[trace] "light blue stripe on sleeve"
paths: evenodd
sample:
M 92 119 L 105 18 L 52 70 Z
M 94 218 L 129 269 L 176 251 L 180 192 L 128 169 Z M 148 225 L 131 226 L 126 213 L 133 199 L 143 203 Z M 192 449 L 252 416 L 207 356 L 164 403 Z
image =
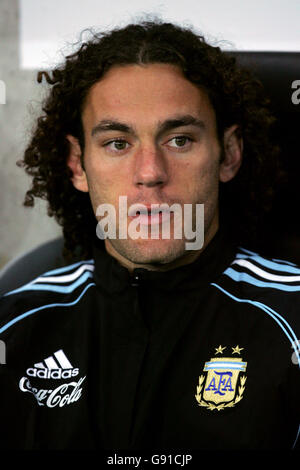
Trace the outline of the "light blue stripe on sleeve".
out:
M 258 254 L 249 250 L 246 249 L 242 247 L 239 247 L 240 250 L 241 248 L 241 250 L 249 255 L 253 255 L 257 256 Z
M 297 267 L 297 264 L 284 260 L 278 259 L 273 258 L 272 260 L 273 262 L 277 262 L 281 265 L 282 263 L 283 265 L 286 264 L 288 265 Z
M 263 259 L 259 254 L 248 250 L 242 247 L 240 247 L 238 248 L 252 257 L 259 257 Z M 286 261 L 288 260 L 278 259 L 272 258 L 272 261 L 276 262 L 277 261 L 279 263 L 288 264 L 292 266 L 296 266 L 297 268 L 297 264 L 296 264 L 292 262 Z
M 66 272 L 71 270 L 83 264 L 94 264 L 93 260 L 92 259 L 90 260 L 77 262 L 77 263 L 59 268 L 49 271 L 48 271 L 44 273 L 40 276 L 38 277 L 45 277 L 50 275 L 54 275 Z
M 56 303 L 45 305 L 42 306 L 28 311 L 18 316 L 6 324 L 1 328 L 0 329 L 0 334 L 6 330 L 11 326 L 16 323 L 31 315 L 48 308 L 59 307 L 65 307 L 72 306 L 78 303 L 83 296 L 89 287 L 96 285 L 94 284 L 96 283 L 89 283 L 84 289 L 77 299 L 71 302 L 67 303 Z
M 287 285 L 279 283 L 272 282 L 265 280 L 266 281 L 261 281 L 250 275 L 244 272 L 235 271 L 233 268 L 228 268 L 223 273 L 234 280 L 240 282 L 245 282 L 256 286 L 266 288 L 271 288 L 283 291 L 292 292 L 300 292 L 300 285 Z
M 295 274 L 300 274 L 300 268 L 298 268 L 292 265 L 288 265 L 276 263 L 275 261 L 271 261 L 266 259 L 259 256 L 258 255 L 249 257 L 249 256 L 241 254 L 237 254 L 236 258 L 239 259 L 246 259 L 250 261 L 252 260 L 255 261 L 261 265 L 264 266 L 273 270 L 290 273 Z
M 298 432 L 294 443 L 292 448 L 294 449 L 298 439 L 300 432 L 300 426 L 299 424 Z
M 51 291 L 60 293 L 64 293 L 64 294 L 72 292 L 79 286 L 85 282 L 88 278 L 93 277 L 93 273 L 89 271 L 84 273 L 73 283 L 69 285 L 65 286 L 61 286 L 50 284 L 37 284 L 39 283 L 31 284 L 27 284 L 22 287 L 9 292 L 2 296 L 7 296 L 13 294 L 25 291 Z
M 299 366 L 300 368 L 300 361 L 299 352 L 297 348 L 298 340 L 296 334 L 288 323 L 283 317 L 268 306 L 259 302 L 248 299 L 241 299 L 235 296 L 224 289 L 220 286 L 214 283 L 210 284 L 217 288 L 235 301 L 243 303 L 249 303 L 259 308 L 264 311 L 270 316 L 274 319 L 281 328 L 291 343 L 297 357 Z M 287 328 L 286 330 L 285 325 Z

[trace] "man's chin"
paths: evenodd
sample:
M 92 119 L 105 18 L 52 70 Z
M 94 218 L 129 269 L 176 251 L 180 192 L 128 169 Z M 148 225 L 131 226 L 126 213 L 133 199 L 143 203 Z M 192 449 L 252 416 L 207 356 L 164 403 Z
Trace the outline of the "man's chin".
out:
M 187 254 L 184 240 L 145 240 L 141 239 L 133 240 L 120 240 L 117 239 L 113 240 L 106 240 L 106 248 L 108 252 L 122 263 L 122 261 L 128 261 L 136 265 L 165 265 L 173 262 Z

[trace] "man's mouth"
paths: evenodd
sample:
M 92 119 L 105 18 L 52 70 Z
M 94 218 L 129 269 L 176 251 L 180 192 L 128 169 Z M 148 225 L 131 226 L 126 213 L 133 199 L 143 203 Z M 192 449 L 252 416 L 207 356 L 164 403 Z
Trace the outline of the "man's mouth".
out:
M 149 225 L 160 224 L 165 221 L 169 220 L 173 212 L 167 207 L 156 207 L 160 204 L 153 204 L 152 207 L 147 205 L 133 204 L 129 209 L 128 213 L 129 219 L 133 220 L 134 219 L 139 218 L 140 225 Z

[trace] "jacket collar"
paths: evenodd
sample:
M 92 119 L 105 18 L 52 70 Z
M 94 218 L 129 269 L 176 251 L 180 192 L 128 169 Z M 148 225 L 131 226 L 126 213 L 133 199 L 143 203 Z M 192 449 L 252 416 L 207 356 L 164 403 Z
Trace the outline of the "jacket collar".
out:
M 154 289 L 170 291 L 176 290 L 185 291 L 197 288 L 216 280 L 234 259 L 236 251 L 236 246 L 224 230 L 219 230 L 207 246 L 195 261 L 189 264 L 175 268 L 166 272 L 152 271 L 141 268 L 137 268 L 131 273 L 106 251 L 105 246 L 103 241 L 97 238 L 94 243 L 93 252 L 95 263 L 95 270 L 94 277 L 96 284 L 104 289 L 108 292 L 115 293 L 122 291 L 135 284 L 134 278 L 137 274 L 139 279 L 138 283 L 148 284 Z

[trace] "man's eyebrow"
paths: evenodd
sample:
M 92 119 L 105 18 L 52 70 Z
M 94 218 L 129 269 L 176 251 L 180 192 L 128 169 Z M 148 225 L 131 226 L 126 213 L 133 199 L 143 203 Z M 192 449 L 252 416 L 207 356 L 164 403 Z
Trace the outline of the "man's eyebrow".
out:
M 119 131 L 128 133 L 131 132 L 133 133 L 133 129 L 129 126 L 123 123 L 117 121 L 107 120 L 102 120 L 92 129 L 91 134 L 92 137 L 99 133 L 113 130 L 114 131 Z
M 158 129 L 158 135 L 161 135 L 175 128 L 187 126 L 192 125 L 204 129 L 205 125 L 203 121 L 191 115 L 183 115 L 181 116 L 177 116 L 173 118 L 165 120 L 159 124 Z M 92 137 L 102 132 L 111 131 L 117 131 L 134 134 L 135 133 L 132 127 L 124 123 L 118 121 L 110 120 L 102 120 L 92 129 L 91 133 Z
M 174 118 L 168 119 L 160 124 L 159 129 L 159 135 L 160 135 L 171 130 L 176 128 L 181 127 L 192 125 L 200 128 L 203 129 L 205 128 L 205 125 L 203 121 L 191 115 L 182 115 L 184 116 L 179 116 Z

